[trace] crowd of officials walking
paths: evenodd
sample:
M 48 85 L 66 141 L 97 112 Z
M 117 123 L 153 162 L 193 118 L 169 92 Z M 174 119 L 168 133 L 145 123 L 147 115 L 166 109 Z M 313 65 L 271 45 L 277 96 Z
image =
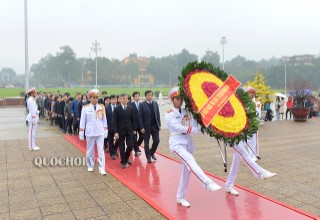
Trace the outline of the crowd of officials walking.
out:
M 112 160 L 119 158 L 120 164 L 123 169 L 133 164 L 130 158 L 132 150 L 137 157 L 141 154 L 140 146 L 144 141 L 144 150 L 148 164 L 157 159 L 155 153 L 160 142 L 159 133 L 161 128 L 160 113 L 158 103 L 153 100 L 153 92 L 149 90 L 145 91 L 145 100 L 140 103 L 140 92 L 133 92 L 132 97 L 124 93 L 118 96 L 114 95 L 107 96 L 107 92 L 103 90 L 101 99 L 98 89 L 92 89 L 86 94 L 77 93 L 74 98 L 68 93 L 58 96 L 48 93 L 37 93 L 34 88 L 28 91 L 30 97 L 27 102 L 29 112 L 27 118 L 29 129 L 28 140 L 29 150 L 40 150 L 35 144 L 35 134 L 38 118 L 37 113 L 48 121 L 53 126 L 58 126 L 61 132 L 79 136 L 80 141 L 86 139 L 86 159 L 88 172 L 93 172 L 95 164 L 94 155 L 95 144 L 97 146 L 99 170 L 100 175 L 106 175 L 105 166 L 105 153 L 109 153 Z M 217 191 L 222 188 L 208 177 L 199 166 L 192 154 L 195 148 L 190 134 L 199 132 L 198 124 L 189 112 L 182 108 L 183 100 L 178 86 L 170 90 L 168 95 L 173 105 L 170 109 L 166 111 L 165 118 L 170 134 L 169 143 L 170 151 L 181 159 L 182 167 L 180 182 L 176 196 L 178 203 L 185 207 L 190 207 L 190 203 L 186 199 L 187 188 L 191 172 L 197 176 L 203 187 L 210 191 Z M 241 142 L 233 146 L 234 152 L 230 172 L 226 184 L 226 192 L 236 196 L 240 193 L 233 188 L 242 158 L 257 179 L 269 178 L 278 175 L 264 169 L 255 162 L 259 157 L 258 132 L 248 139 L 247 144 L 253 153 L 252 156 L 245 148 L 245 143 Z M 249 87 L 245 90 L 256 104 L 256 109 L 261 110 L 260 103 L 255 101 L 256 88 Z M 149 146 L 150 136 L 153 140 L 151 148 Z
M 145 101 L 140 101 L 140 93 L 137 91 L 133 92 L 131 96 L 124 93 L 117 95 L 114 94 L 108 95 L 107 91 L 103 91 L 100 98 L 98 100 L 98 104 L 103 105 L 108 127 L 108 133 L 104 140 L 104 151 L 109 154 L 111 159 L 116 160 L 119 156 L 120 151 L 120 158 L 122 169 L 132 162 L 126 158 L 128 153 L 130 154 L 132 149 L 136 157 L 141 154 L 140 146 L 143 142 L 146 157 L 148 163 L 152 163 L 152 160 L 157 160 L 155 153 L 160 142 L 159 133 L 161 126 L 160 113 L 158 103 L 153 100 L 153 93 L 150 89 L 145 92 Z M 73 98 L 69 93 L 59 94 L 55 94 L 48 92 L 38 92 L 35 100 L 38 107 L 39 114 L 39 118 L 45 118 L 51 126 L 57 126 L 63 133 L 71 135 L 78 135 L 81 118 L 81 113 L 84 106 L 90 104 L 90 97 L 86 94 L 82 94 L 78 91 Z M 150 148 L 149 144 L 151 136 L 153 141 Z

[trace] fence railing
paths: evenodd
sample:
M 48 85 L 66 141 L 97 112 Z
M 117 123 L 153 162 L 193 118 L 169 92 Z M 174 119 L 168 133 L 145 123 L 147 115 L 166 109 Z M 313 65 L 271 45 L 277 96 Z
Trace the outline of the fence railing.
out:
M 8 97 L 6 98 L 0 99 L 0 107 L 13 106 L 24 106 L 24 98 L 22 97 Z

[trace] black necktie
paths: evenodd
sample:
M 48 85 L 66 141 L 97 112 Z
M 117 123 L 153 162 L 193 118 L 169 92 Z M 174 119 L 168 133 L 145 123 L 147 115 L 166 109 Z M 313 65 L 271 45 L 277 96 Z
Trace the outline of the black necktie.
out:
M 124 108 L 125 115 L 127 114 L 127 110 L 126 112 L 127 109 L 127 106 L 123 106 Z
M 94 110 L 96 110 L 96 106 L 94 104 Z
M 179 109 L 179 113 L 181 114 L 181 109 Z

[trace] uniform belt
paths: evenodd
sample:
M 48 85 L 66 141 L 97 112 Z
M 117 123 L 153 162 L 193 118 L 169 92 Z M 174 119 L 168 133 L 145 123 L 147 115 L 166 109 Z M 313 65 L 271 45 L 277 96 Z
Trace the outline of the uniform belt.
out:
M 176 132 L 170 132 L 170 136 L 174 136 L 185 135 L 184 133 Z

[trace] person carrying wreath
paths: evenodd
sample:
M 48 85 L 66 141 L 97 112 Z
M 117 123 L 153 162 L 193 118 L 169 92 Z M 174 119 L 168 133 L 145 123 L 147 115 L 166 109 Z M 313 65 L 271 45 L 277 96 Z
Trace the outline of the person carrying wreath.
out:
M 198 123 L 193 119 L 192 115 L 185 110 L 186 109 L 181 108 L 183 101 L 182 97 L 179 91 L 179 87 L 175 87 L 170 90 L 168 97 L 172 100 L 173 107 L 166 112 L 165 116 L 165 120 L 168 126 L 170 133 L 169 144 L 171 152 L 176 155 L 181 159 L 182 163 L 182 170 L 179 187 L 176 195 L 177 203 L 185 207 L 190 207 L 190 203 L 186 199 L 186 195 L 187 187 L 189 182 L 191 171 L 195 174 L 205 188 L 210 191 L 216 191 L 222 188 L 218 185 L 206 175 L 197 163 L 193 156 L 193 152 L 195 147 L 190 134 L 198 132 Z

